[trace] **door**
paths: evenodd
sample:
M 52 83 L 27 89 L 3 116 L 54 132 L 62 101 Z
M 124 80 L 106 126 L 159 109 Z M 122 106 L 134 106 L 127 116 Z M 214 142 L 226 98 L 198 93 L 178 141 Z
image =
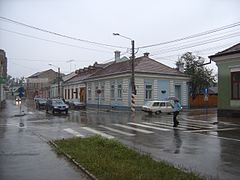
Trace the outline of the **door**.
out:
M 175 85 L 175 97 L 179 99 L 180 103 L 181 101 L 181 85 Z

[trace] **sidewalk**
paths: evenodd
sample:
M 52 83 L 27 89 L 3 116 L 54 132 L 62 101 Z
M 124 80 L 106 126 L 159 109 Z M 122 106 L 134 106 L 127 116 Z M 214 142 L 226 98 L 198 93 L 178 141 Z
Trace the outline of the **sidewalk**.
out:
M 63 157 L 59 157 L 49 145 L 45 141 L 41 139 L 26 128 L 20 128 L 15 125 L 19 123 L 19 117 L 14 117 L 14 113 L 19 113 L 18 107 L 13 104 L 12 101 L 7 101 L 5 108 L 0 110 L 0 179 L 5 180 L 44 180 L 64 180 L 69 179 L 71 180 L 88 179 L 85 174 Z

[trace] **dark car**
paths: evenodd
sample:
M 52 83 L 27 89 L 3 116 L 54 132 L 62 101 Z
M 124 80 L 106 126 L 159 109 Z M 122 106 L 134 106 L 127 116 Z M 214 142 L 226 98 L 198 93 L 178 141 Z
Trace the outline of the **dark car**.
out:
M 85 104 L 81 102 L 78 100 L 69 100 L 65 102 L 69 105 L 69 107 L 72 109 L 85 109 Z
M 42 109 L 45 109 L 46 104 L 47 100 L 48 99 L 40 98 L 36 100 L 35 99 L 36 109 L 40 109 L 38 110 Z
M 54 115 L 55 112 L 62 113 L 60 112 L 65 112 L 67 115 L 68 113 L 69 106 L 67 104 L 66 105 L 62 99 L 48 99 L 46 105 L 46 112 L 47 112 L 51 111 Z

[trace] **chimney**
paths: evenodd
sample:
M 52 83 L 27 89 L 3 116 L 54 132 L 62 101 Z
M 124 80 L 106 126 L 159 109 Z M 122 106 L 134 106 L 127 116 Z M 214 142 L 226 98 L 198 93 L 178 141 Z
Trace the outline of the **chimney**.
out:
M 120 53 L 122 52 L 118 51 L 113 52 L 115 53 L 115 61 L 118 62 L 120 61 Z
M 144 55 L 144 57 L 149 57 L 149 54 L 151 53 L 145 52 Z
M 183 73 L 184 71 L 184 63 L 182 62 L 177 62 L 176 65 L 177 66 L 177 70 Z

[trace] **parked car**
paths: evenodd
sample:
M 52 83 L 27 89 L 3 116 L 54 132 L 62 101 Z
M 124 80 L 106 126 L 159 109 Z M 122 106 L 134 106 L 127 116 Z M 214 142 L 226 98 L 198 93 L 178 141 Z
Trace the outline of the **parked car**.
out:
M 170 101 L 150 101 L 146 102 L 146 104 L 142 106 L 142 111 L 147 112 L 150 114 L 155 113 L 155 114 L 166 113 L 172 113 L 173 111 L 173 106 Z
M 66 105 L 62 99 L 48 99 L 46 103 L 46 112 L 48 113 L 50 111 L 54 114 L 55 112 L 62 113 L 60 112 L 65 112 L 67 115 L 68 113 L 69 106 L 67 104 Z
M 42 98 L 37 98 L 39 99 L 35 100 L 36 108 L 37 109 L 41 110 L 39 109 L 45 109 L 46 104 L 47 100 L 48 99 Z
M 77 99 L 73 100 L 68 100 L 67 99 L 66 104 L 68 104 L 71 109 L 84 109 L 85 107 L 85 103 L 80 102 L 80 100 L 75 100 Z

